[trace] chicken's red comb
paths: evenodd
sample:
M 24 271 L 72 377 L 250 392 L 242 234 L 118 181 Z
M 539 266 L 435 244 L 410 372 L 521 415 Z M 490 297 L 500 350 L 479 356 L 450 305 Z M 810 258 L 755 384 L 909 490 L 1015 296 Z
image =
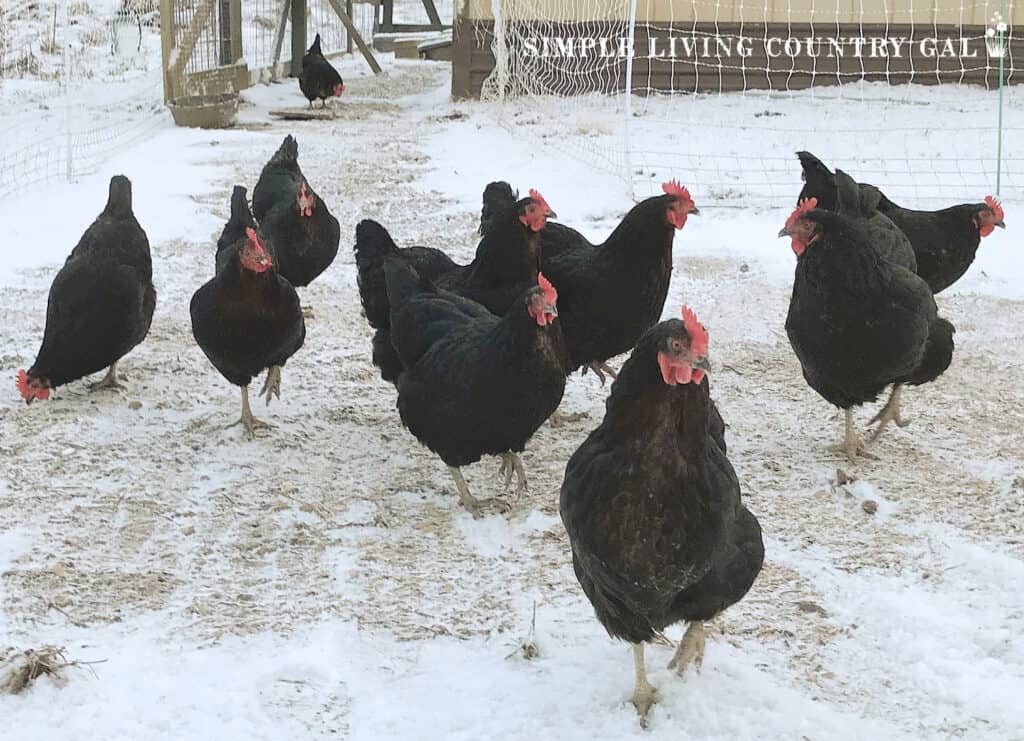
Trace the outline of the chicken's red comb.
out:
M 786 229 L 790 229 L 802 216 L 817 207 L 817 199 L 813 197 L 800 200 L 798 205 L 787 220 L 785 226 Z
M 693 201 L 687 188 L 681 185 L 680 181 L 673 179 L 662 184 L 663 191 L 668 195 L 674 196 L 682 200 L 693 203 Z
M 29 385 L 27 373 L 24 369 L 18 371 L 16 379 L 16 386 L 23 400 L 30 401 L 33 399 L 47 400 L 49 397 L 49 388 L 43 387 L 34 387 Z
M 985 198 L 985 202 L 993 212 L 995 214 L 997 221 L 1003 221 L 1004 217 L 1004 213 L 1000 201 L 996 198 L 990 195 Z
M 255 230 L 251 227 L 246 227 L 246 234 L 249 241 L 254 244 L 261 247 L 263 246 Z
M 557 301 L 557 291 L 547 278 L 544 277 L 542 273 L 538 273 L 538 285 L 542 288 L 545 298 L 549 304 L 554 305 Z
M 543 196 L 542 196 L 538 190 L 534 189 L 529 189 L 529 197 L 536 202 L 545 211 L 545 215 L 551 215 L 553 212 Z
M 684 305 L 682 308 L 682 316 L 685 328 L 690 338 L 691 344 L 691 351 L 698 356 L 706 356 L 708 348 L 708 335 L 706 330 L 697 318 L 696 314 L 688 307 Z

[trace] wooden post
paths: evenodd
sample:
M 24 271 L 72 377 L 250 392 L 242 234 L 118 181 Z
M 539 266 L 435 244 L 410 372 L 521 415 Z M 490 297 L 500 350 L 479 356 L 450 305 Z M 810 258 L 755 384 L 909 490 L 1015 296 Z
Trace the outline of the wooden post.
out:
M 428 16 L 431 25 L 434 29 L 439 31 L 443 29 L 441 21 L 433 0 L 422 0 L 423 4 Z
M 230 0 L 219 0 L 217 9 L 218 47 L 218 66 L 227 66 L 233 63 L 232 54 L 230 32 L 230 24 L 231 4 Z
M 351 34 L 346 33 L 346 52 L 351 54 L 353 50 L 353 40 Z M 345 7 L 347 16 L 348 15 L 351 19 L 353 11 L 353 0 L 346 0 Z M 375 17 L 376 19 L 376 12 Z
M 231 55 L 230 64 L 236 63 L 243 58 L 242 27 L 241 0 L 230 0 L 229 21 L 229 33 L 231 41 Z
M 164 100 L 165 104 L 173 100 L 174 81 L 171 76 L 170 61 L 170 54 L 173 47 L 175 30 L 173 7 L 173 0 L 160 0 L 160 30 L 161 36 Z
M 306 29 L 306 0 L 291 0 L 291 22 L 292 26 L 291 45 L 291 75 L 295 77 L 299 76 L 301 72 L 301 61 L 308 47 Z
M 382 16 L 381 31 L 385 33 L 391 33 L 393 30 L 393 10 L 394 0 L 382 0 Z
M 278 74 L 278 68 L 280 61 L 283 45 L 285 27 L 291 11 L 291 0 L 285 0 L 282 5 L 281 14 L 275 35 L 275 39 L 271 67 L 271 80 L 276 81 Z
M 355 42 L 371 69 L 376 74 L 381 74 L 382 70 L 371 50 L 367 45 L 356 27 L 350 17 L 345 11 L 339 0 L 328 0 L 333 9 L 345 27 L 349 35 Z

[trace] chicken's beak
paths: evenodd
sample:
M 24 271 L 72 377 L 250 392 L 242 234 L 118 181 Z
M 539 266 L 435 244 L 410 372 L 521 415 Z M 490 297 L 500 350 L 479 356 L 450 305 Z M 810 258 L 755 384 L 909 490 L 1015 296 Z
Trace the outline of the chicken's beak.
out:
M 558 310 L 556 306 L 552 305 L 548 307 L 547 308 L 547 313 L 554 317 L 558 317 Z
M 783 227 L 779 232 L 777 236 L 779 238 L 790 236 L 791 236 L 786 227 Z
M 550 210 L 545 214 L 546 218 L 553 219 L 557 219 L 558 217 L 556 213 Z
M 690 210 L 689 211 L 689 215 L 700 215 L 700 213 L 699 209 L 695 206 L 691 206 Z
M 1003 221 L 995 222 L 995 226 L 1005 229 L 1006 227 L 1005 223 Z
M 693 369 L 698 369 L 707 372 L 711 372 L 711 366 L 709 358 L 706 356 L 695 358 L 690 364 Z

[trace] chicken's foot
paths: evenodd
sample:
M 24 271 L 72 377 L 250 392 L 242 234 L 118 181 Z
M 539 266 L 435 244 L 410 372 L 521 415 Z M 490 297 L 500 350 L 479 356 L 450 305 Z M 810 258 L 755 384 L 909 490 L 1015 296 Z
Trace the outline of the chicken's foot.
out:
M 459 495 L 460 503 L 477 519 L 483 516 L 483 511 L 490 506 L 503 513 L 511 510 L 510 504 L 503 500 L 495 498 L 489 499 L 478 499 L 472 495 L 458 467 L 448 466 Z
M 315 315 L 314 310 L 312 306 L 301 306 L 301 313 L 304 319 L 314 319 Z
M 228 427 L 232 427 L 240 424 L 244 427 L 248 434 L 250 439 L 255 438 L 255 431 L 258 429 L 273 429 L 273 425 L 258 419 L 253 416 L 249 403 L 248 386 L 243 386 L 241 390 L 242 406 L 242 410 L 240 419 Z
M 678 645 L 676 652 L 668 665 L 669 669 L 674 671 L 681 676 L 692 662 L 697 672 L 701 670 L 705 647 L 705 634 L 703 622 L 692 622 Z
M 273 395 L 280 399 L 281 366 L 271 366 L 268 370 L 264 384 L 259 394 L 260 397 L 265 396 L 268 407 Z
M 513 475 L 514 473 L 517 480 L 516 493 L 520 494 L 528 490 L 527 480 L 523 464 L 519 455 L 512 452 L 507 452 L 500 455 L 502 462 L 499 472 L 499 476 L 505 475 L 505 482 L 504 486 L 506 491 L 510 490 Z
M 645 643 L 633 644 L 635 676 L 635 687 L 632 702 L 636 709 L 639 717 L 641 727 L 646 729 L 648 725 L 648 715 L 651 708 L 657 701 L 657 690 L 649 682 L 646 674 L 644 656 Z
M 90 390 L 111 389 L 124 389 L 125 387 L 119 380 L 117 374 L 117 360 L 109 368 L 107 373 L 102 380 L 90 385 Z
M 889 399 L 880 411 L 870 420 L 869 425 L 878 422 L 878 426 L 870 437 L 870 441 L 875 442 L 889 423 L 894 423 L 899 427 L 904 427 L 909 424 L 910 420 L 902 418 L 900 407 L 902 388 L 902 384 L 895 384 L 892 389 Z
M 617 372 L 605 362 L 594 361 L 589 364 L 584 366 L 581 373 L 584 374 L 589 370 L 593 372 L 598 378 L 603 387 L 605 384 L 605 373 L 615 379 L 617 378 Z
M 860 438 L 853 429 L 853 413 L 852 409 L 845 409 L 845 435 L 844 440 L 830 447 L 831 452 L 837 452 L 845 454 L 850 462 L 853 463 L 858 455 L 859 456 L 877 461 L 878 457 L 867 450 Z

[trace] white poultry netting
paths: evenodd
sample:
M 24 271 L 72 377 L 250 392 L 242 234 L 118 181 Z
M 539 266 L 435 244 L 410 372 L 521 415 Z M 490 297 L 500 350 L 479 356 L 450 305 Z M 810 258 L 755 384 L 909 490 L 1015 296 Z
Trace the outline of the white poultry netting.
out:
M 0 10 L 0 101 L 3 110 L 4 146 L 0 154 L 0 198 L 25 187 L 57 178 L 70 178 L 95 171 L 109 157 L 169 121 L 162 99 L 157 4 L 143 0 L 45 3 L 7 0 Z
M 1014 83 L 1012 0 L 932 0 L 928 3 L 850 3 L 843 0 L 605 0 L 490 0 L 496 67 L 484 85 L 482 98 L 496 101 L 510 123 L 526 111 L 566 121 L 566 135 L 558 144 L 599 168 L 622 176 L 637 198 L 656 193 L 662 180 L 675 176 L 725 206 L 774 205 L 792 198 L 796 149 L 807 149 L 862 179 L 883 183 L 893 199 L 932 205 L 994 192 L 998 167 L 1003 194 L 1024 197 L 1024 123 L 1015 86 L 1006 91 L 1001 165 L 999 161 L 999 78 L 1001 62 L 1008 82 Z

